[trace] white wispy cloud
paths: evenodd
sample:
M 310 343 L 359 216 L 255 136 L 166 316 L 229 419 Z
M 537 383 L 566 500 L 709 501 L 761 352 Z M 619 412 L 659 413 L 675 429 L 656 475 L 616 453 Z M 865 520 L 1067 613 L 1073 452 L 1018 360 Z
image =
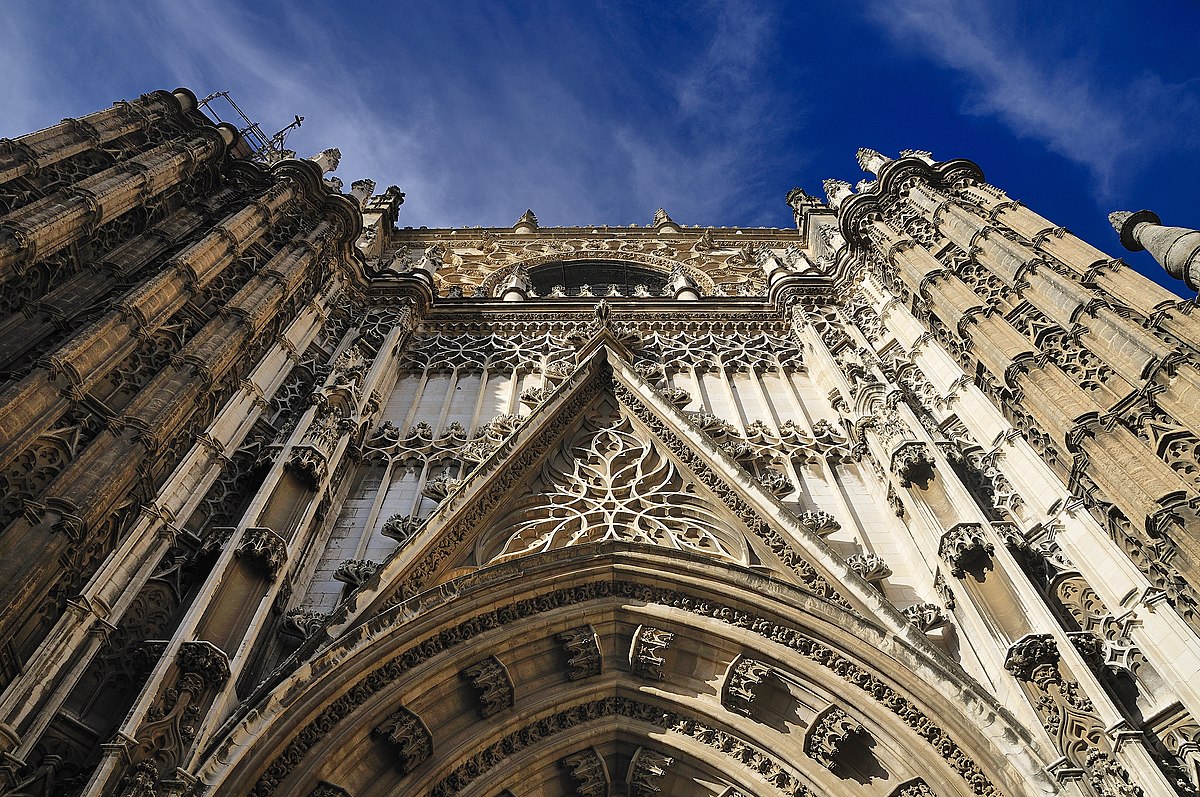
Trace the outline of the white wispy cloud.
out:
M 783 188 L 763 185 L 794 121 L 770 113 L 769 47 L 772 22 L 768 13 L 752 5 L 701 4 L 687 9 L 686 21 L 672 11 L 603 5 L 585 10 L 595 31 L 552 6 L 533 12 L 480 5 L 471 15 L 417 6 L 385 18 L 396 34 L 382 50 L 371 19 L 319 4 L 246 3 L 235 0 L 165 0 L 161 3 L 75 2 L 68 6 L 74 29 L 88 32 L 70 45 L 75 61 L 65 64 L 53 45 L 58 17 L 39 4 L 15 0 L 0 38 L 0 65 L 12 78 L 0 83 L 2 105 L 19 111 L 0 120 L 9 136 L 104 105 L 104 101 L 183 84 L 200 94 L 225 89 L 269 134 L 300 114 L 306 121 L 288 140 L 302 157 L 334 145 L 343 153 L 337 175 L 347 183 L 363 177 L 398 185 L 409 195 L 400 224 L 447 226 L 512 224 L 528 205 L 548 224 L 648 223 L 655 207 L 665 205 L 680 223 L 780 223 Z M 657 51 L 652 26 L 667 21 L 684 34 L 676 52 Z
M 913 0 L 903 3 L 874 3 L 869 16 L 902 48 L 920 54 L 966 77 L 970 86 L 962 107 L 966 113 L 996 118 L 1017 135 L 1043 142 L 1048 149 L 1090 169 L 1100 198 L 1110 197 L 1120 173 L 1163 142 L 1178 123 L 1181 110 L 1196 116 L 1195 101 L 1187 102 L 1185 87 L 1169 85 L 1150 73 L 1133 79 L 1100 78 L 1095 58 L 1080 57 L 1072 47 L 1080 29 L 1069 25 L 1056 32 L 1040 13 L 1037 39 L 1030 38 L 1030 26 L 1019 25 L 1016 9 L 1008 4 L 995 4 L 974 0 Z

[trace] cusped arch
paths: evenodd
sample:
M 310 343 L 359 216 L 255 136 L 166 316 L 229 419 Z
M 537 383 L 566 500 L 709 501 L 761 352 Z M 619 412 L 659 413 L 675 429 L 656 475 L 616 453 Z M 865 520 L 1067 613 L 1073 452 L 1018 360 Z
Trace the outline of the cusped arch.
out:
M 990 696 L 953 664 L 833 604 L 740 567 L 707 557 L 620 543 L 603 543 L 563 549 L 479 570 L 392 607 L 265 685 L 230 722 L 196 770 L 211 793 L 306 794 L 320 781 L 339 784 L 357 796 L 387 793 L 492 794 L 505 787 L 518 759 L 548 767 L 583 737 L 608 746 L 613 770 L 640 744 L 679 758 L 685 771 L 704 774 L 714 796 L 730 785 L 750 795 L 834 791 L 850 776 L 904 782 L 920 775 L 940 797 L 1050 794 L 1057 789 L 1042 773 L 1055 756 L 1037 746 Z M 723 682 L 731 662 L 750 653 L 790 681 L 813 718 L 825 704 L 833 705 L 875 741 L 878 770 L 848 760 L 846 772 L 829 763 L 805 748 L 804 712 L 797 710 L 794 727 L 776 727 L 723 704 Z M 582 677 L 571 677 L 571 655 L 559 635 L 586 623 L 596 630 L 605 665 Z M 431 735 L 429 753 L 416 761 L 410 723 L 388 721 L 400 710 L 414 713 Z M 475 666 L 490 657 L 502 664 L 503 674 Z M 643 652 L 661 668 L 636 666 Z M 634 641 L 650 638 L 653 649 L 639 652 Z M 547 769 L 537 776 L 548 782 L 562 772 Z M 483 712 L 480 700 L 496 703 Z
M 582 249 L 569 252 L 555 251 L 522 258 L 492 272 L 483 281 L 481 289 L 485 296 L 498 298 L 509 278 L 519 272 L 527 273 L 545 265 L 560 262 L 567 265 L 611 261 L 625 262 L 655 271 L 667 281 L 677 268 L 694 283 L 702 295 L 715 295 L 716 284 L 710 275 L 692 265 L 673 259 L 637 251 L 617 250 L 591 250 Z

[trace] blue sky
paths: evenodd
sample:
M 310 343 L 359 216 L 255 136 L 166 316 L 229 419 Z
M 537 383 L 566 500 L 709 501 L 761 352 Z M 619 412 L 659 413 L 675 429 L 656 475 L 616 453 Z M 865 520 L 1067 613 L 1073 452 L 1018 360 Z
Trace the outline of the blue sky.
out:
M 344 153 L 338 177 L 399 185 L 407 194 L 401 226 L 509 226 L 530 206 L 544 225 L 646 224 L 660 204 L 681 224 L 790 226 L 784 195 L 795 184 L 817 194 L 826 176 L 858 182 L 855 148 L 931 150 L 937 158 L 968 157 L 980 164 L 991 181 L 1042 214 L 1166 283 L 1148 255 L 1123 253 L 1105 219 L 1109 210 L 1152 208 L 1169 224 L 1200 227 L 1200 3 L 1157 3 L 910 0 L 903 2 L 622 3 L 610 0 L 509 3 L 168 0 L 153 3 L 7 1 L 0 34 L 0 136 L 15 136 L 153 89 L 187 86 L 200 95 L 225 88 L 270 133 L 299 113 L 307 120 L 288 142 L 304 156 L 335 145 Z

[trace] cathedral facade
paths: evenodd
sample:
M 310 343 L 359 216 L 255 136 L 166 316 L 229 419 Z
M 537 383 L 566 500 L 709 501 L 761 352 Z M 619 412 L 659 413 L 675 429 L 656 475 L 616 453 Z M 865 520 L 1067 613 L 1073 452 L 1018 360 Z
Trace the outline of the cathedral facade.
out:
M 509 228 L 415 229 L 396 226 L 405 195 L 361 179 L 343 194 L 334 149 L 309 159 L 256 159 L 233 127 L 211 123 L 183 89 L 156 93 L 0 145 L 0 795 L 675 797 L 999 797 L 1196 795 L 1200 779 L 1200 327 L 1185 301 L 1004 194 L 970 161 L 859 150 L 862 182 L 825 181 L 825 199 L 791 190 L 794 229 L 687 227 L 660 210 L 646 226 L 542 228 L 531 211 Z M 1141 211 L 1111 217 L 1124 245 L 1149 251 L 1193 288 L 1200 279 L 1200 235 Z

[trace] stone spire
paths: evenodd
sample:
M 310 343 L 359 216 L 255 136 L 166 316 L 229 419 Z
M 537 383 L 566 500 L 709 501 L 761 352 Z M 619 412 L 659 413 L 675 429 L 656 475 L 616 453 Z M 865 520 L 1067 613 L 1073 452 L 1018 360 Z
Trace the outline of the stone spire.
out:
M 533 233 L 539 229 L 538 219 L 531 209 L 527 209 L 523 215 L 518 220 L 514 226 L 514 232 L 521 233 Z
M 318 164 L 324 174 L 337 170 L 340 161 L 341 154 L 339 149 L 335 148 L 330 148 L 323 151 L 309 159 Z
M 1134 212 L 1116 211 L 1109 214 L 1109 220 L 1120 237 L 1122 245 L 1130 251 L 1147 250 L 1161 266 L 1174 278 L 1182 280 L 1193 290 L 1200 290 L 1200 231 L 1188 228 L 1163 226 L 1158 215 L 1148 209 Z
M 853 194 L 850 183 L 841 180 L 831 179 L 825 179 L 823 182 L 823 188 L 829 200 L 829 204 L 835 208 L 839 207 L 843 201 Z
M 665 225 L 674 225 L 675 223 L 664 208 L 660 207 L 655 212 L 653 217 L 652 226 L 657 227 L 661 227 Z
M 879 171 L 884 165 L 893 159 L 887 158 L 877 151 L 869 148 L 859 148 L 856 153 L 856 157 L 858 164 L 863 171 L 873 174 L 878 175 Z

